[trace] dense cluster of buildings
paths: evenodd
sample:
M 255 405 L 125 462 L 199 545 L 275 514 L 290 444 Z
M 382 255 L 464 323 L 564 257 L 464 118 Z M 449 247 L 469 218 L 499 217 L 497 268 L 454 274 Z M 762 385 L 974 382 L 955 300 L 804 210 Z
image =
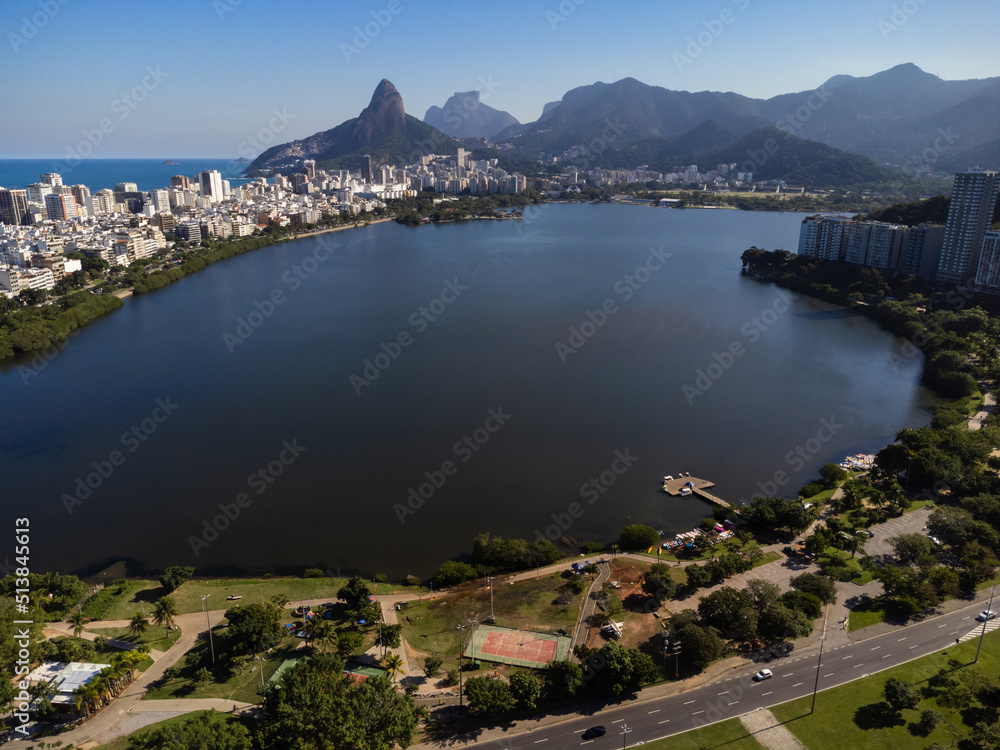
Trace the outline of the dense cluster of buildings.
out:
M 977 170 L 956 174 L 946 223 L 942 225 L 923 224 L 913 227 L 876 221 L 856 221 L 844 216 L 816 215 L 806 217 L 801 226 L 798 250 L 800 255 L 871 267 L 890 273 L 910 275 L 948 285 L 963 285 L 985 293 L 1000 294 L 1000 232 L 990 230 L 1000 186 L 1000 175 L 997 171 Z
M 427 155 L 409 167 L 376 166 L 370 157 L 363 158 L 360 172 L 316 170 L 315 162 L 306 160 L 297 173 L 253 180 L 233 186 L 216 170 L 204 171 L 193 177 L 174 175 L 170 186 L 141 192 L 135 183 L 125 182 L 92 193 L 86 185 L 64 185 L 60 174 L 46 172 L 38 182 L 21 189 L 0 188 L 0 294 L 16 296 L 25 289 L 52 289 L 61 277 L 81 269 L 81 261 L 66 259 L 65 253 L 79 253 L 121 267 L 153 256 L 173 246 L 167 235 L 194 243 L 206 238 L 248 237 L 269 225 L 319 224 L 324 215 L 354 215 L 384 206 L 384 201 L 412 196 L 426 189 L 439 193 L 470 193 L 523 192 L 526 187 L 525 177 L 500 170 L 496 159 L 474 160 L 461 148 L 457 156 Z
M 702 173 L 697 165 L 673 166 L 671 172 L 663 173 L 651 170 L 645 164 L 633 169 L 593 169 L 587 173 L 586 178 L 589 183 L 600 188 L 610 185 L 655 182 L 666 184 L 695 185 L 700 189 L 715 190 L 724 190 L 730 187 L 742 187 L 753 183 L 753 171 L 738 171 L 736 163 L 727 164 L 721 163 L 714 169 Z M 579 173 L 570 173 L 570 183 L 579 181 Z

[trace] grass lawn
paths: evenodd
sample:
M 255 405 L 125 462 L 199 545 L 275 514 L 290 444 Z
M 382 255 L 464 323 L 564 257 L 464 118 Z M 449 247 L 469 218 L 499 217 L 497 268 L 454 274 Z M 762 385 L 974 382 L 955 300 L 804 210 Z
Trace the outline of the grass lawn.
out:
M 908 508 L 904 509 L 904 514 L 913 512 L 925 507 L 933 507 L 936 502 L 932 499 L 923 499 L 919 500 L 913 500 Z
M 459 625 L 468 626 L 470 619 L 482 620 L 490 616 L 490 594 L 488 585 L 469 591 L 465 591 L 427 602 L 411 602 L 399 615 L 404 637 L 411 647 L 419 651 L 457 659 L 460 637 L 468 633 L 456 630 Z M 583 593 L 573 594 L 568 604 L 557 604 L 560 590 L 570 582 L 561 572 L 507 584 L 495 584 L 493 592 L 493 608 L 497 626 L 548 632 L 564 631 L 570 632 L 575 624 L 583 598 Z M 589 577 L 583 580 L 589 585 Z
M 210 662 L 208 643 L 200 639 L 192 649 L 175 664 L 180 674 L 174 679 L 162 680 L 152 684 L 142 700 L 185 698 L 215 698 L 252 703 L 260 702 L 261 676 L 252 660 L 241 660 L 243 665 L 242 671 L 224 682 L 210 681 L 201 684 L 196 677 L 201 664 Z M 296 637 L 286 637 L 270 653 L 265 655 L 263 679 L 264 684 L 290 654 L 303 642 Z M 219 639 L 215 639 L 218 649 Z
M 94 750 L 128 750 L 131 746 L 130 738 L 139 736 L 160 728 L 176 725 L 203 714 L 208 713 L 208 711 L 198 710 L 160 722 L 149 725 L 128 736 L 118 738 L 108 744 L 99 746 Z M 240 718 L 225 714 L 222 715 L 228 723 L 241 721 Z
M 996 631 L 985 638 L 979 665 L 971 666 L 976 651 L 977 641 L 971 641 L 837 688 L 818 693 L 815 713 L 809 714 L 811 698 L 803 698 L 771 708 L 776 717 L 809 748 L 857 750 L 921 750 L 935 743 L 943 747 L 953 747 L 957 738 L 948 731 L 948 724 L 961 735 L 968 736 L 969 727 L 963 724 L 963 715 L 975 721 L 982 720 L 982 711 L 976 708 L 958 710 L 940 705 L 936 697 L 923 697 L 916 709 L 903 711 L 901 719 L 878 711 L 871 707 L 883 701 L 883 687 L 886 680 L 893 677 L 909 681 L 919 690 L 928 686 L 927 679 L 946 667 L 951 658 L 965 664 L 950 675 L 961 682 L 971 678 L 975 669 L 979 683 L 988 678 L 994 678 L 1000 670 L 1000 634 Z M 941 712 L 943 720 L 935 730 L 925 737 L 910 727 L 925 707 Z
M 876 599 L 864 603 L 849 612 L 849 631 L 853 632 L 884 621 L 887 613 L 884 603 Z
M 874 579 L 873 572 L 862 569 L 860 562 L 856 554 L 852 559 L 851 553 L 829 545 L 818 557 L 817 562 L 822 570 L 832 565 L 844 565 L 854 574 L 850 581 L 858 585 L 864 585 Z
M 229 595 L 243 596 L 242 602 L 269 600 L 275 594 L 282 593 L 291 601 L 320 598 L 333 601 L 338 591 L 348 580 L 344 578 L 282 578 L 248 579 L 194 579 L 186 582 L 171 594 L 181 615 L 202 610 L 202 595 L 210 595 L 205 604 L 211 610 L 226 609 L 234 603 L 226 600 Z M 85 607 L 84 613 L 92 619 L 128 619 L 145 604 L 147 609 L 168 592 L 155 580 L 132 579 L 111 584 L 96 595 Z M 417 588 L 387 583 L 368 583 L 376 594 L 394 593 L 417 590 Z
M 166 651 L 180 638 L 181 632 L 179 628 L 175 628 L 171 631 L 167 632 L 163 626 L 157 625 L 150 625 L 141 635 L 135 636 L 130 633 L 127 628 L 87 628 L 88 632 L 90 632 L 134 644 L 147 644 L 153 649 L 160 651 Z
M 652 750 L 700 750 L 704 748 L 724 748 L 728 750 L 763 750 L 763 746 L 750 734 L 738 719 L 732 719 L 652 742 L 647 742 L 643 747 Z M 620 730 L 613 727 L 609 734 L 619 734 Z

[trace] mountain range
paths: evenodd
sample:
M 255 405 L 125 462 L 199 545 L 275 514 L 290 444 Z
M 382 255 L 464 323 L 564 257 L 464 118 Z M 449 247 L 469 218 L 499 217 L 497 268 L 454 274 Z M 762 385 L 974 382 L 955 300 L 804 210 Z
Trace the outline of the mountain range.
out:
M 519 124 L 518 120 L 505 111 L 496 110 L 480 101 L 480 91 L 475 90 L 467 92 L 457 92 L 449 98 L 443 107 L 432 106 L 426 112 L 423 121 L 456 138 L 491 138 L 505 129 Z
M 908 63 L 867 77 L 835 76 L 814 89 L 757 100 L 731 92 L 688 92 L 647 85 L 633 78 L 573 88 L 558 101 L 547 104 L 536 122 L 524 123 L 481 102 L 478 92 L 457 92 L 440 107 L 429 107 L 423 122 L 405 113 L 401 95 L 388 80 L 381 80 L 368 106 L 358 116 L 334 128 L 266 150 L 247 169 L 252 174 L 263 168 L 294 168 L 310 157 L 326 168 L 355 168 L 363 153 L 388 163 L 411 163 L 424 153 L 455 153 L 462 139 L 487 140 L 503 154 L 520 159 L 556 158 L 579 168 L 648 166 L 661 172 L 682 164 L 699 164 L 703 169 L 734 162 L 760 179 L 784 179 L 797 184 L 846 185 L 899 179 L 901 173 L 914 177 L 930 171 L 949 173 L 977 165 L 996 168 L 1000 159 L 1000 78 L 947 82 Z

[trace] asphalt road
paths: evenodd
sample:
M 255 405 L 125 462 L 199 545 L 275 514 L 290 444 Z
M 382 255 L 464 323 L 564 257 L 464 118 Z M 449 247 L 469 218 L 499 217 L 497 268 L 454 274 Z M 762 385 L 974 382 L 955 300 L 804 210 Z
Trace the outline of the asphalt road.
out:
M 964 609 L 897 629 L 884 635 L 823 651 L 820 664 L 818 645 L 763 664 L 747 664 L 746 668 L 722 680 L 671 696 L 646 699 L 644 690 L 635 700 L 587 715 L 568 717 L 565 721 L 519 732 L 514 728 L 489 730 L 475 743 L 481 747 L 508 750 L 522 749 L 553 750 L 594 745 L 591 749 L 623 747 L 623 726 L 630 729 L 624 744 L 633 746 L 812 694 L 818 675 L 819 703 L 823 700 L 822 691 L 947 648 L 976 627 L 975 616 L 985 608 L 985 600 L 978 600 Z M 586 728 L 603 724 L 608 730 L 605 737 L 584 741 L 581 736 Z M 752 681 L 753 674 L 763 666 L 772 669 L 774 677 L 759 683 Z

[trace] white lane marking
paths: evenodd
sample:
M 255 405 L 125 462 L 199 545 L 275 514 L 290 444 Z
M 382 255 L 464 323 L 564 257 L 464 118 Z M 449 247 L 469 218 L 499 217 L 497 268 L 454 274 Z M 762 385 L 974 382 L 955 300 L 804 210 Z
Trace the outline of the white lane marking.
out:
M 845 659 L 853 658 L 853 654 L 849 654 L 849 655 L 842 657 L 842 660 L 847 660 Z
M 537 740 L 533 743 L 536 744 L 538 744 L 547 741 L 547 737 L 543 739 Z
M 876 646 L 870 649 L 872 651 L 877 650 L 881 648 L 881 646 Z
M 730 691 L 726 690 L 728 691 L 724 691 L 717 694 L 719 696 L 728 694 Z
M 693 713 L 692 716 L 700 714 L 705 713 L 705 710 L 701 710 Z
M 907 639 L 907 637 L 903 637 L 897 640 L 897 642 L 899 642 L 903 641 Z
M 763 692 L 762 697 L 765 696 L 770 695 L 774 692 L 773 691 L 769 691 L 769 692 L 764 693 Z
M 657 723 L 660 725 L 667 723 L 671 720 L 667 719 L 666 720 L 660 721 Z
M 656 709 L 646 712 L 649 714 L 653 714 L 657 713 L 662 709 Z
M 782 675 L 782 677 L 786 677 L 791 676 L 795 673 L 789 673 Z
M 823 678 L 829 677 L 834 675 L 836 673 L 830 673 L 822 676 L 825 677 Z
M 888 658 L 892 656 L 892 654 L 887 654 L 881 657 L 883 659 Z
M 688 705 L 697 701 L 693 700 L 689 700 L 691 701 L 684 702 L 683 705 Z
M 917 647 L 917 645 L 914 645 L 909 647 L 909 650 L 911 650 Z
M 612 724 L 617 723 L 623 722 L 625 720 L 623 719 L 617 719 L 619 720 L 614 720 L 611 722 Z
M 804 683 L 800 682 L 795 684 L 791 687 L 795 687 L 800 686 Z

